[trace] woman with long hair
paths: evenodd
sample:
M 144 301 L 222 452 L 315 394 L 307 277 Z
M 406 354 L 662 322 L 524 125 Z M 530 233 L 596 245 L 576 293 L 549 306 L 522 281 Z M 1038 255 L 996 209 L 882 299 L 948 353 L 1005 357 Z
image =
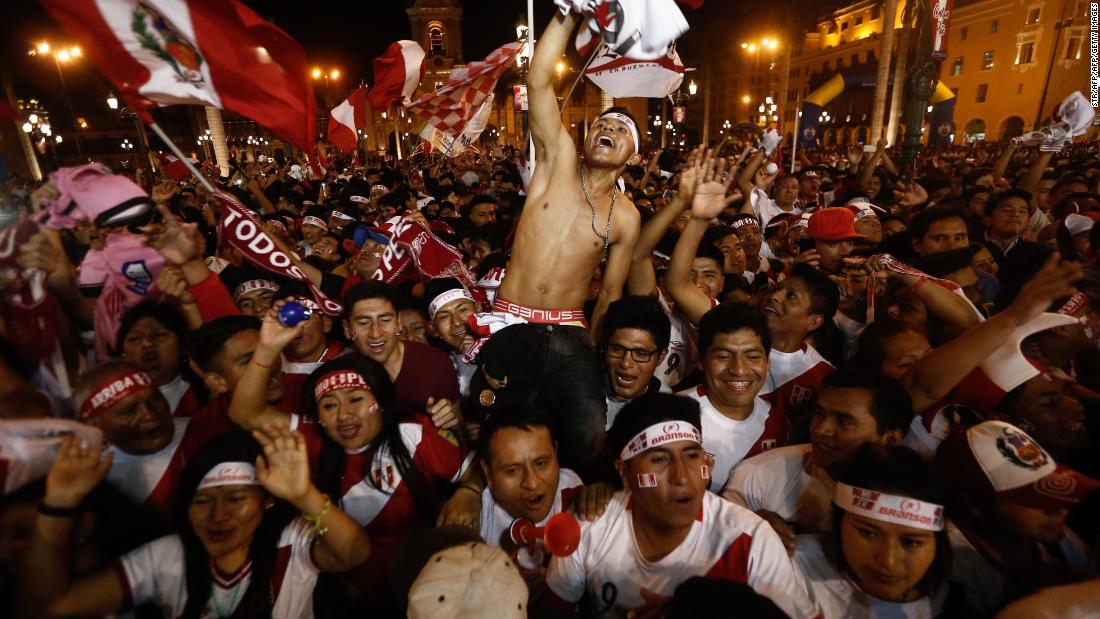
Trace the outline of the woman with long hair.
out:
M 456 484 L 469 466 L 470 458 L 453 433 L 434 426 L 430 417 L 402 405 L 383 365 L 355 352 L 324 363 L 305 380 L 298 414 L 287 414 L 265 403 L 262 396 L 285 347 L 299 334 L 303 326 L 284 327 L 275 316 L 280 303 L 263 319 L 259 343 L 236 388 L 229 409 L 229 417 L 242 428 L 253 429 L 269 424 L 296 429 L 305 438 L 317 485 L 370 534 L 373 547 L 371 560 L 356 572 L 341 577 L 347 598 L 363 602 L 388 599 L 387 564 L 395 549 L 409 536 L 434 525 L 442 501 L 436 487 Z
M 842 618 L 902 617 L 929 618 L 943 615 L 947 591 L 945 581 L 950 561 L 950 544 L 946 535 L 943 502 L 933 474 L 916 453 L 904 447 L 886 448 L 866 444 L 840 472 L 834 502 L 834 530 L 826 536 L 799 536 L 793 561 L 805 577 L 810 596 L 822 611 L 825 619 Z
M 74 437 L 65 438 L 50 472 L 31 544 L 25 553 L 19 592 L 21 617 L 103 616 L 149 603 L 160 608 L 167 617 L 190 619 L 237 616 L 241 617 L 312 618 L 312 594 L 319 572 L 349 570 L 364 562 L 371 551 L 368 535 L 311 482 L 303 435 L 289 430 L 271 427 L 253 433 L 254 441 L 242 433 L 226 434 L 204 445 L 186 465 L 179 485 L 180 532 L 152 541 L 121 557 L 114 568 L 78 578 L 71 574 L 68 553 L 83 500 L 102 480 L 112 461 L 112 453 L 89 448 Z

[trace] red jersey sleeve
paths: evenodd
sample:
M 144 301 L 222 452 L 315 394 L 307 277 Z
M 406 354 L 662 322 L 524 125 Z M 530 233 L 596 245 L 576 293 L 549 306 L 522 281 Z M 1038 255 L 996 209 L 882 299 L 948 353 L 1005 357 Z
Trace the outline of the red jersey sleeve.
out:
M 216 275 L 211 272 L 201 283 L 187 286 L 189 291 L 195 299 L 203 321 L 208 322 L 227 315 L 239 315 L 240 312 L 229 293 Z
M 469 464 L 468 452 L 462 445 L 455 434 L 448 430 L 436 428 L 427 416 L 417 415 L 416 420 L 422 427 L 422 437 L 413 457 L 414 465 L 428 477 L 456 483 Z

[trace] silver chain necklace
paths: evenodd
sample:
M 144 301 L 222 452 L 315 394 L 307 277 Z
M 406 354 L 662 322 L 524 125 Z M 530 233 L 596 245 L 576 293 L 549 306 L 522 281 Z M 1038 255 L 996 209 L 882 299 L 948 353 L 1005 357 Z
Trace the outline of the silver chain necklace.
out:
M 609 245 L 609 238 L 612 220 L 613 209 L 615 204 L 616 190 L 613 182 L 610 194 L 611 199 L 608 217 L 604 233 L 601 235 L 596 226 L 596 209 L 591 200 L 586 185 L 583 170 L 583 164 L 579 164 L 579 171 L 580 182 L 585 199 L 591 211 L 591 224 L 593 233 L 603 241 L 605 254 L 607 253 Z

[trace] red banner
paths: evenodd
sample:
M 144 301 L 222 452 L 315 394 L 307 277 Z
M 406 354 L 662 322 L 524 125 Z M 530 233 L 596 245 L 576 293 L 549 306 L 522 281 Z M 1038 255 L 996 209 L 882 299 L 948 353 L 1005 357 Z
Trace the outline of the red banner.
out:
M 482 307 L 488 307 L 487 297 L 466 267 L 460 252 L 440 239 L 422 224 L 402 216 L 390 219 L 381 226 L 383 233 L 390 237 L 391 241 L 382 255 L 380 265 L 371 278 L 391 284 L 411 263 L 421 274 L 430 278 L 453 277 L 457 279 Z
M 942 60 L 946 58 L 947 54 L 947 48 L 950 19 L 953 8 L 953 0 L 933 0 L 932 13 L 933 38 L 932 53 L 932 58 L 936 60 Z

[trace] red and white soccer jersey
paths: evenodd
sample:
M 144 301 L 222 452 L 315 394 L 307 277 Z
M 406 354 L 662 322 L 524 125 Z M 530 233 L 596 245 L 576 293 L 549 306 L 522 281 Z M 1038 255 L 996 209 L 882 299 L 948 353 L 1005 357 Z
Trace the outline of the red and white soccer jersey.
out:
M 142 455 L 127 453 L 115 447 L 113 461 L 106 480 L 133 501 L 150 505 L 167 518 L 171 518 L 179 479 L 187 459 L 206 442 L 219 434 L 236 430 L 225 413 L 226 402 L 220 398 L 191 417 L 177 417 L 173 419 L 174 427 L 173 437 L 167 446 L 155 453 Z
M 837 571 L 834 561 L 827 556 L 822 546 L 823 538 L 815 535 L 801 535 L 796 537 L 796 551 L 792 560 L 807 585 L 810 598 L 822 612 L 824 619 L 931 619 L 940 615 L 935 609 L 942 606 L 947 591 L 941 590 L 936 603 L 927 596 L 905 603 L 888 602 L 866 594 L 845 575 Z
M 772 413 L 790 417 L 792 411 L 801 404 L 811 401 L 820 391 L 825 376 L 834 371 L 835 367 L 823 358 L 813 346 L 807 343 L 797 350 L 789 353 L 771 349 L 769 356 L 769 370 L 761 396 L 772 404 Z
M 721 493 L 722 497 L 755 512 L 762 510 L 774 512 L 785 520 L 798 523 L 801 532 L 826 532 L 832 529 L 832 499 L 835 493 L 836 484 L 823 469 L 814 466 L 811 459 L 812 447 L 807 444 L 778 448 L 742 461 L 733 471 Z
M 719 492 L 725 484 L 732 470 L 744 459 L 786 444 L 789 432 L 789 421 L 784 417 L 773 413 L 770 404 L 759 396 L 755 398 L 753 412 L 746 419 L 739 421 L 728 418 L 716 409 L 707 397 L 705 384 L 678 393 L 695 399 L 700 404 L 703 446 L 706 451 L 716 457 L 709 488 L 712 492 Z
M 168 383 L 157 387 L 167 401 L 174 417 L 189 417 L 195 414 L 201 407 L 201 403 L 191 384 L 183 379 L 182 374 Z
M 495 502 L 489 488 L 485 488 L 482 494 L 482 504 L 480 520 L 480 532 L 482 537 L 490 545 L 501 547 L 502 541 L 508 538 L 511 526 L 516 517 L 507 513 L 504 508 Z M 558 485 L 551 508 L 546 517 L 535 525 L 542 527 L 550 517 L 559 513 L 568 508 L 574 497 L 583 485 L 582 481 L 571 469 L 560 468 Z
M 282 374 L 281 379 L 284 389 L 284 395 L 282 401 L 293 405 L 286 410 L 290 412 L 298 410 L 302 389 L 309 375 L 324 363 L 337 358 L 344 354 L 347 350 L 341 342 L 335 342 L 326 348 L 315 362 L 291 362 L 284 359 L 281 368 Z
M 695 329 L 690 325 L 689 321 L 678 312 L 663 291 L 658 290 L 658 299 L 664 311 L 669 318 L 671 327 L 668 353 L 663 361 L 656 368 L 654 376 L 659 379 L 666 390 L 670 390 L 681 382 L 693 369 L 698 358 L 698 353 L 693 335 Z
M 183 546 L 177 534 L 160 538 L 142 546 L 121 558 L 116 565 L 116 571 L 123 586 L 128 608 L 150 603 L 160 608 L 165 616 L 180 617 L 188 600 Z M 311 557 L 313 526 L 303 519 L 297 518 L 284 529 L 279 540 L 270 586 L 274 599 L 272 619 L 307 619 L 313 617 L 312 596 L 319 572 Z M 250 585 L 252 565 L 249 561 L 228 580 L 214 573 L 211 596 L 202 612 L 201 617 L 231 617 Z
M 647 561 L 638 551 L 631 512 L 631 493 L 620 490 L 607 506 L 604 514 L 593 522 L 582 522 L 579 546 L 571 556 L 552 558 L 546 580 L 547 592 L 553 602 L 565 606 L 575 606 L 587 590 L 597 606 L 593 614 L 618 616 L 645 603 L 641 595 L 642 587 L 660 596 L 672 596 L 679 583 L 698 576 L 742 582 L 768 597 L 792 618 L 813 617 L 818 613 L 806 594 L 805 586 L 789 559 L 780 539 L 768 524 L 756 515 L 711 493 L 705 493 L 702 508 L 688 535 L 674 551 L 657 561 Z

